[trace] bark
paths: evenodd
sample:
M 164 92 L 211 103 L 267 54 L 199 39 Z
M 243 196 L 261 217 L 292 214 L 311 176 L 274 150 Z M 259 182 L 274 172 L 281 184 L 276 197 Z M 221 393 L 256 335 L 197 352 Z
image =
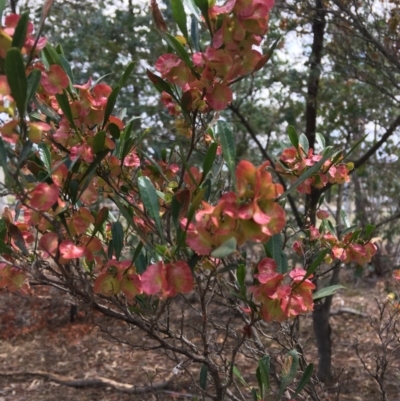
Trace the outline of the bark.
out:
M 324 36 L 326 24 L 325 15 L 326 11 L 321 0 L 315 0 L 315 6 L 312 26 L 313 38 L 312 49 L 309 60 L 309 74 L 307 84 L 307 93 L 305 117 L 306 119 L 306 128 L 305 133 L 309 142 L 310 148 L 314 148 L 317 120 L 317 104 L 320 78 L 321 74 L 321 62 L 323 54 Z M 317 375 L 322 382 L 330 382 L 332 379 L 332 371 L 331 367 L 332 351 L 331 328 L 329 322 L 331 298 L 328 298 L 315 304 L 313 314 L 313 326 L 317 344 L 319 360 Z M 321 190 L 313 189 L 311 194 L 306 197 L 306 212 L 310 220 L 311 224 L 315 225 L 317 204 L 321 194 Z M 335 270 L 332 279 L 337 280 Z

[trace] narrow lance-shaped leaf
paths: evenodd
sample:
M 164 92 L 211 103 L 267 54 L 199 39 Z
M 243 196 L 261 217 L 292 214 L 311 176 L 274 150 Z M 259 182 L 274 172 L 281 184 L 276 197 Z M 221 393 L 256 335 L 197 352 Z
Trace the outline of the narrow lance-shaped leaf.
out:
M 291 144 L 297 149 L 298 149 L 299 143 L 299 138 L 297 133 L 294 127 L 290 125 L 289 125 L 287 129 L 287 131 Z
M 207 366 L 203 364 L 200 370 L 200 379 L 199 383 L 201 388 L 204 390 L 206 389 L 207 383 L 207 376 L 208 370 Z
M 179 41 L 172 35 L 168 33 L 164 34 L 165 39 L 170 46 L 174 49 L 177 54 L 185 63 L 192 71 L 196 76 L 198 74 L 195 72 L 193 63 L 189 55 L 185 49 Z
M 124 233 L 122 225 L 119 221 L 112 223 L 111 230 L 113 245 L 113 247 L 117 261 L 120 258 L 123 247 L 124 237 Z
M 245 279 L 246 275 L 246 268 L 244 264 L 242 263 L 243 264 L 239 264 L 238 269 L 237 267 L 236 275 L 239 286 L 240 289 L 242 294 L 245 295 L 246 293 Z
M 297 386 L 294 394 L 293 397 L 296 397 L 305 387 L 307 385 L 311 378 L 313 373 L 314 367 L 312 363 L 310 363 L 305 370 Z
M 42 142 L 38 144 L 39 150 L 39 154 L 40 158 L 45 166 L 48 173 L 51 173 L 52 168 L 51 167 L 51 156 L 50 151 L 48 147 L 48 145 L 43 142 Z
M 320 133 L 316 133 L 316 140 L 322 151 L 323 150 L 324 150 L 326 146 L 326 142 L 324 136 Z
M 167 93 L 176 100 L 178 100 L 177 99 L 174 93 L 171 88 L 170 84 L 157 75 L 153 73 L 149 70 L 146 70 L 146 73 L 149 79 L 150 79 L 154 86 L 160 93 L 165 92 Z
M 126 84 L 133 71 L 135 66 L 135 62 L 133 61 L 131 62 L 130 62 L 124 71 L 118 83 L 119 88 L 123 88 Z
M 27 81 L 24 62 L 21 53 L 19 49 L 14 47 L 8 50 L 5 61 L 5 71 L 9 85 L 11 90 L 11 94 L 14 99 L 16 103 L 20 118 L 23 119 L 25 112 L 27 101 Z
M 208 28 L 211 32 L 211 26 L 209 18 L 209 0 L 194 0 L 194 2 L 196 5 L 200 10 Z
M 3 13 L 5 8 L 6 8 L 7 2 L 7 0 L 0 0 L 0 20 L 2 20 Z
M 62 62 L 61 64 L 60 56 L 55 49 L 51 44 L 47 43 L 44 49 L 43 48 L 43 53 L 49 65 L 57 64 L 58 65 L 62 67 Z
M 6 148 L 3 141 L 1 137 L 0 138 L 0 164 L 3 169 L 3 171 L 8 180 L 12 179 L 8 169 L 7 161 L 7 157 Z
M 282 368 L 281 381 L 280 387 L 278 395 L 278 400 L 282 396 L 286 389 L 294 379 L 297 373 L 299 366 L 299 356 L 296 350 L 292 350 L 287 353 L 285 362 Z
M 295 288 L 299 287 L 303 282 L 313 274 L 320 265 L 324 259 L 325 257 L 329 252 L 329 250 L 325 249 L 326 250 L 322 250 L 307 269 L 306 273 L 301 281 L 297 283 L 294 287 Z
M 212 168 L 214 164 L 218 146 L 218 144 L 214 142 L 210 146 L 207 152 L 203 162 L 203 170 L 202 181 L 204 181 L 208 173 Z
M 199 9 L 195 3 L 195 0 L 183 0 L 185 5 L 192 15 L 199 21 L 201 18 L 201 13 Z
M 198 19 L 194 16 L 192 14 L 191 21 L 191 40 L 194 48 L 197 52 L 200 51 L 200 41 L 199 36 Z
M 265 399 L 268 394 L 269 396 L 270 388 L 269 376 L 270 374 L 270 356 L 268 355 L 264 355 L 263 357 L 259 359 L 258 363 L 258 367 L 256 371 L 256 377 L 259 385 L 261 398 Z
M 99 131 L 95 136 L 93 140 L 93 150 L 96 154 L 104 150 L 105 150 L 106 131 Z
M 62 94 L 57 94 L 55 95 L 58 103 L 69 123 L 75 130 L 75 125 L 68 97 L 64 89 Z
M 162 235 L 162 229 L 159 212 L 159 205 L 158 196 L 156 191 L 152 183 L 148 177 L 143 176 L 138 178 L 138 184 L 140 196 L 142 200 L 144 205 L 150 216 L 154 221 L 161 237 Z
M 233 374 L 237 377 L 241 384 L 247 387 L 249 386 L 243 377 L 240 371 L 235 364 L 232 368 Z
M 35 98 L 37 89 L 39 85 L 41 77 L 41 71 L 37 69 L 33 69 L 35 70 L 32 70 L 27 79 L 27 105 L 29 105 L 31 101 Z
M 60 55 L 60 60 L 61 66 L 68 76 L 70 80 L 70 84 L 69 89 L 73 90 L 75 93 L 75 89 L 72 85 L 74 84 L 74 77 L 72 69 L 69 63 L 66 58 L 62 55 Z
M 307 136 L 305 134 L 301 134 L 299 137 L 299 144 L 303 150 L 306 156 L 309 150 L 309 142 Z
M 27 33 L 29 18 L 29 12 L 24 12 L 20 17 L 16 26 L 12 41 L 12 47 L 15 47 L 21 50 L 25 42 Z
M 277 271 L 283 274 L 287 272 L 285 271 L 284 270 L 284 265 L 282 255 L 283 254 L 282 249 L 282 239 L 280 234 L 276 234 L 271 237 L 271 238 L 265 245 L 264 243 L 264 248 L 268 256 L 275 260 L 277 264 Z
M 112 91 L 108 98 L 104 114 L 102 129 L 104 129 L 105 126 L 115 106 L 115 104 L 121 88 L 118 84 Z
M 186 39 L 188 41 L 189 39 L 187 27 L 187 24 L 186 15 L 182 1 L 183 0 L 171 0 L 171 6 L 173 18 L 174 18 L 179 28 Z
M 314 301 L 320 299 L 333 295 L 340 289 L 346 288 L 341 285 L 333 285 L 324 288 L 318 291 L 313 294 L 313 299 Z
M 235 168 L 236 150 L 236 146 L 234 136 L 232 130 L 228 126 L 226 122 L 220 121 L 217 126 L 218 128 L 218 133 L 221 143 L 224 158 L 233 181 L 235 182 Z

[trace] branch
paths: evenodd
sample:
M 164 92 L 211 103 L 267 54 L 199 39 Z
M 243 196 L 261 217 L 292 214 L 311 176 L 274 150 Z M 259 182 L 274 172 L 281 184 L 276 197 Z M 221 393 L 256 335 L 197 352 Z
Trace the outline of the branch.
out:
M 381 226 L 389 223 L 395 220 L 400 218 L 400 212 L 399 212 L 387 218 L 380 222 L 376 224 L 375 223 L 375 228 L 377 228 Z
M 399 60 L 395 54 L 390 54 L 385 48 L 370 32 L 365 26 L 358 15 L 352 12 L 349 8 L 345 6 L 341 0 L 333 0 L 334 4 L 336 4 L 340 10 L 349 16 L 352 20 L 355 26 L 362 34 L 363 39 L 367 42 L 371 44 L 389 61 L 400 70 L 400 64 Z M 353 6 L 357 7 L 355 2 L 353 2 Z
M 326 12 L 322 0 L 315 0 L 315 13 L 312 26 L 313 38 L 312 50 L 310 55 L 309 62 L 310 67 L 307 85 L 306 109 L 305 113 L 306 121 L 306 127 L 305 134 L 309 140 L 310 148 L 314 148 L 316 130 L 317 114 L 317 100 L 319 88 L 319 83 L 321 72 L 321 62 L 323 54 L 323 49 L 324 35 L 326 23 L 325 16 Z
M 18 371 L 14 372 L 0 372 L 0 377 L 31 376 L 43 377 L 44 378 L 62 385 L 76 388 L 95 387 L 110 387 L 117 391 L 118 391 L 130 394 L 142 394 L 163 389 L 168 386 L 174 376 L 172 372 L 169 375 L 165 380 L 152 384 L 149 386 L 137 386 L 125 383 L 119 382 L 99 376 L 90 378 L 84 378 L 78 379 L 43 371 Z
M 377 150 L 381 147 L 394 132 L 396 129 L 400 124 L 400 116 L 398 116 L 395 121 L 391 124 L 379 141 L 374 145 L 359 159 L 354 163 L 354 167 L 353 171 L 354 171 L 359 167 L 365 163 L 369 158 L 375 154 Z
M 243 115 L 238 108 L 231 104 L 229 108 L 239 119 L 256 144 L 259 149 L 265 160 L 267 160 L 271 163 L 271 167 L 275 169 L 275 164 L 273 160 L 269 155 L 260 142 L 254 129 Z M 287 197 L 291 208 L 296 220 L 296 222 L 299 228 L 302 228 L 304 224 L 293 198 L 290 194 Z M 287 187 L 285 182 L 283 178 L 278 174 L 278 179 L 280 183 L 283 187 L 286 192 Z

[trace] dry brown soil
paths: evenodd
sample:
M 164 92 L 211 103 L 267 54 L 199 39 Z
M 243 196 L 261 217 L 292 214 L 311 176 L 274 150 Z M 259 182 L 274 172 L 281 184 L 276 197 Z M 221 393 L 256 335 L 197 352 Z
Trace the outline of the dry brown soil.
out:
M 31 289 L 32 294 L 25 295 L 0 292 L 0 401 L 54 401 L 95 401 L 156 400 L 155 394 L 128 395 L 109 387 L 101 388 L 71 388 L 44 377 L 25 374 L 18 375 L 14 373 L 42 371 L 74 379 L 83 378 L 103 377 L 128 384 L 141 384 L 161 381 L 171 373 L 174 364 L 159 352 L 134 350 L 129 345 L 116 343 L 107 338 L 100 327 L 110 327 L 115 334 L 129 335 L 131 343 L 140 344 L 145 340 L 141 332 L 128 328 L 124 323 L 112 321 L 94 312 L 81 310 L 72 324 L 69 319 L 69 303 L 58 292 L 44 288 Z M 369 324 L 369 319 L 356 313 L 343 313 L 332 316 L 334 360 L 335 372 L 338 378 L 338 382 L 330 387 L 320 387 L 321 400 L 360 401 L 377 401 L 382 399 L 377 384 L 365 370 L 355 353 L 354 345 L 358 342 L 361 355 L 369 368 L 374 368 L 373 354 L 379 353 L 379 339 Z M 373 315 L 377 313 L 376 299 L 384 301 L 387 295 L 384 282 L 378 280 L 368 283 L 350 284 L 335 297 L 333 311 L 351 307 L 354 311 Z M 395 342 L 389 344 L 388 358 L 389 362 L 385 383 L 389 401 L 400 401 L 400 363 L 399 344 Z M 188 377 L 181 375 L 174 377 L 158 395 L 158 400 L 195 400 L 196 391 Z M 317 363 L 310 316 L 304 316 L 301 321 L 301 337 L 305 343 L 308 339 L 307 360 Z M 252 383 L 252 371 L 241 373 Z

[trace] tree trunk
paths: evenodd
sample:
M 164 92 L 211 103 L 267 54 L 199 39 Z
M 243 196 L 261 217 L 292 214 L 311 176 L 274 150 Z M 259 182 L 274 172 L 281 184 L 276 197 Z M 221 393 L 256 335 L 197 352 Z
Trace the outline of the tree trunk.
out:
M 317 374 L 318 379 L 324 383 L 328 383 L 332 381 L 332 362 L 331 358 L 332 352 L 331 327 L 329 322 L 330 308 L 327 308 L 325 302 L 320 301 L 314 305 L 313 318 L 313 327 L 316 338 L 318 353 L 318 358 L 319 360 Z

